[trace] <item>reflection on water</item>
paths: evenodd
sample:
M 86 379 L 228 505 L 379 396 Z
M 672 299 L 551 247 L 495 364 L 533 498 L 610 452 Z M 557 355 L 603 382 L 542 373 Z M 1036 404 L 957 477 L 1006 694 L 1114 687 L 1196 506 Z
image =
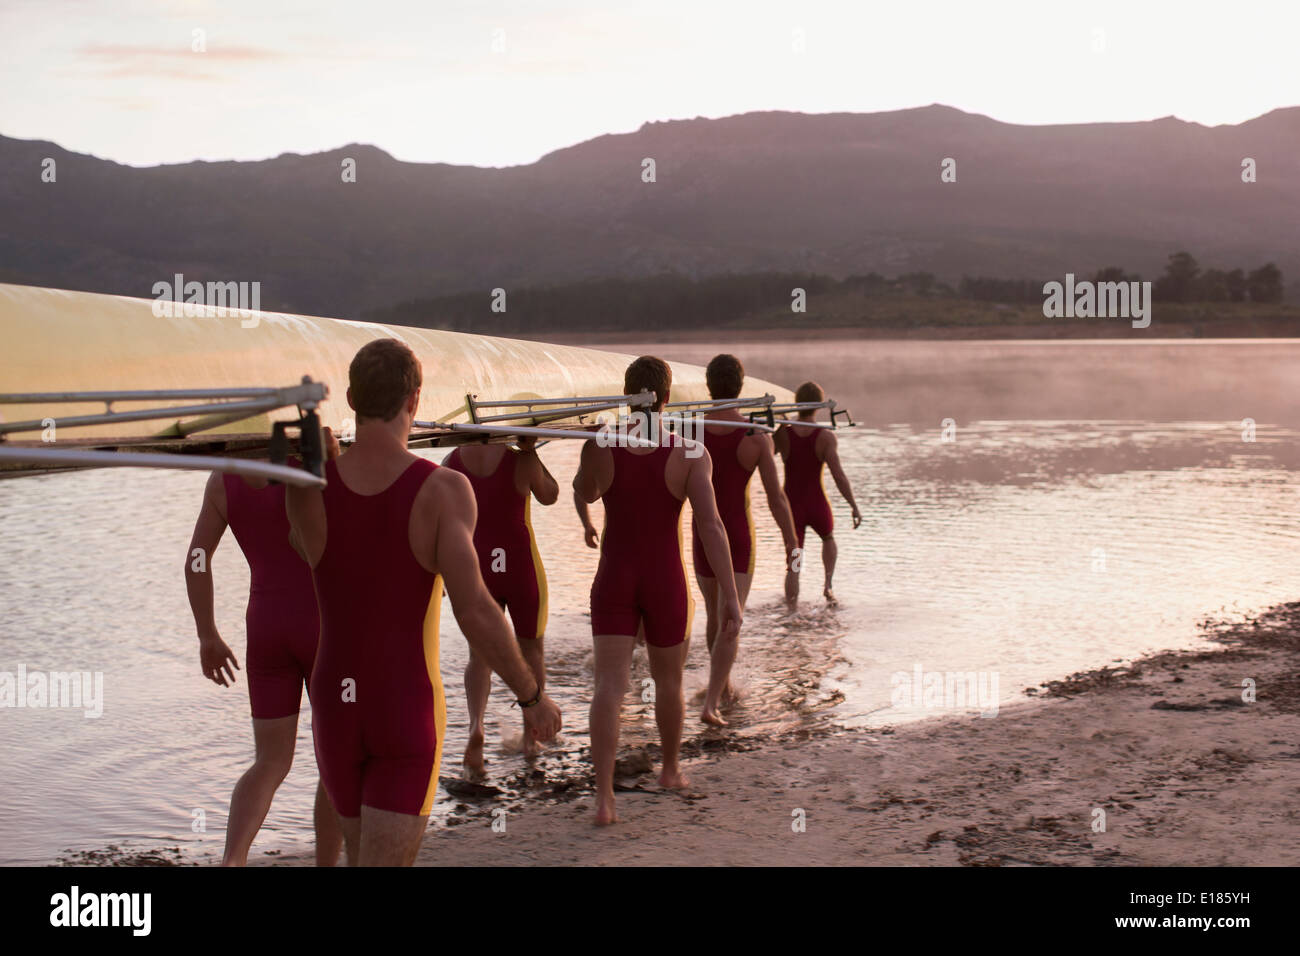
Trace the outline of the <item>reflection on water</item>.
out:
M 854 568 L 839 587 L 851 596 L 846 614 L 845 714 L 851 722 L 881 723 L 942 713 L 943 709 L 900 706 L 892 697 L 896 673 L 997 674 L 1003 703 L 1043 680 L 1044 671 L 1063 673 L 1190 642 L 1198 622 L 1209 614 L 1234 616 L 1294 597 L 1299 583 L 1292 560 L 1300 530 L 1296 512 L 1295 432 L 1260 429 L 1257 443 L 1244 443 L 1236 426 L 1198 423 L 1164 424 L 975 423 L 959 431 L 955 444 L 939 443 L 937 430 L 921 434 L 904 427 L 855 434 L 844 442 L 855 450 L 845 461 L 852 480 L 865 491 L 863 528 L 841 536 L 841 556 Z
M 944 713 L 942 706 L 903 706 L 897 690 L 917 673 L 995 676 L 999 703 L 1017 699 L 1025 687 L 1086 667 L 1196 640 L 1195 623 L 1208 614 L 1243 613 L 1296 595 L 1296 434 L 1258 418 L 1257 442 L 1243 443 L 1237 411 L 1220 422 L 1046 421 L 1026 393 L 1018 420 L 972 421 L 937 406 L 916 425 L 878 423 L 841 433 L 841 456 L 866 519 L 856 532 L 833 490 L 840 555 L 835 611 L 820 607 L 820 557 L 813 546 L 804 570 L 806 606 L 792 619 L 781 608 L 780 538 L 759 493 L 753 501 L 760 549 L 737 674 L 745 695 L 732 734 L 761 738 L 827 710 L 846 723 L 880 724 Z M 64 850 L 120 843 L 183 845 L 195 855 L 220 854 L 231 787 L 252 755 L 245 688 L 220 689 L 200 677 L 181 566 L 205 477 L 183 473 L 104 471 L 0 481 L 0 670 L 103 671 L 106 701 L 101 719 L 85 719 L 80 711 L 5 709 L 0 771 L 0 855 L 4 862 L 51 860 Z M 533 507 L 533 517 L 551 588 L 547 641 L 550 687 L 566 713 L 563 741 L 541 767 L 549 777 L 584 772 L 591 661 L 587 594 L 596 564 L 564 494 L 554 508 Z M 308 846 L 314 771 L 306 708 L 297 760 L 253 852 Z M 242 661 L 247 568 L 229 535 L 215 558 L 218 625 Z M 462 674 L 466 646 L 444 604 L 443 672 L 450 708 L 443 776 L 455 775 L 465 738 Z M 498 681 L 489 710 L 489 769 L 497 783 L 525 766 L 501 741 L 518 737 L 518 717 Z M 653 706 L 640 698 L 645 661 L 639 654 L 625 719 L 625 744 L 654 741 Z M 822 349 L 787 344 L 781 367 L 750 362 L 753 373 L 796 384 Z M 576 445 L 552 442 L 541 454 L 564 486 L 576 466 Z M 687 694 L 702 690 L 707 667 L 698 607 Z M 957 418 L 956 441 L 940 441 L 942 417 Z M 442 789 L 437 813 L 453 812 L 459 798 Z

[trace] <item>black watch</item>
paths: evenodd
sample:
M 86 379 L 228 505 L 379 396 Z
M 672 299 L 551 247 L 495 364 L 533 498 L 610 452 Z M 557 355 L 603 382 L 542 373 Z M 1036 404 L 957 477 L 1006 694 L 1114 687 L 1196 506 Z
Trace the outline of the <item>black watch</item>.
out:
M 516 700 L 515 705 L 525 709 L 537 705 L 540 701 L 542 694 L 542 687 L 539 682 L 538 688 L 534 696 L 529 701 Z

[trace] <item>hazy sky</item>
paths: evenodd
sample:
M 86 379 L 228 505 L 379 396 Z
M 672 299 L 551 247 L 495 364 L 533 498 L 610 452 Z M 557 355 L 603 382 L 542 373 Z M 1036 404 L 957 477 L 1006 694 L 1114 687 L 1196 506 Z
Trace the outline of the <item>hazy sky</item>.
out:
M 532 162 L 546 152 L 608 132 L 629 132 L 649 120 L 724 116 L 753 110 L 874 111 L 941 103 L 1011 122 L 1035 124 L 1149 119 L 1171 114 L 1208 125 L 1239 122 L 1278 107 L 1300 104 L 1300 0 L 1270 2 L 986 0 L 799 0 L 792 2 L 685 0 L 483 0 L 170 0 L 0 0 L 0 134 L 47 141 L 135 165 L 196 159 L 263 158 L 288 151 L 311 152 L 355 142 L 372 143 L 405 160 L 501 165 Z M 192 52 L 195 29 L 204 31 L 206 52 Z

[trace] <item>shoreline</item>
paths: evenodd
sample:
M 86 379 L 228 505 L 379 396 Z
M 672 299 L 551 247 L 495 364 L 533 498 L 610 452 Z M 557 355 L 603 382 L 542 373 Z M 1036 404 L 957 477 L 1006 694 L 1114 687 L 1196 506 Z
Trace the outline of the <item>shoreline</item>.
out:
M 1293 795 L 1300 780 L 1300 602 L 1279 605 L 1241 623 L 1203 623 L 1211 649 L 1160 651 L 1125 664 L 1098 667 L 1039 685 L 992 717 L 938 715 L 893 727 L 845 730 L 819 718 L 767 740 L 691 730 L 683 743 L 684 768 L 696 793 L 687 796 L 660 790 L 656 780 L 658 744 L 621 749 L 617 826 L 595 828 L 590 768 L 584 753 L 556 756 L 568 766 L 558 779 L 535 769 L 478 785 L 442 773 L 442 786 L 459 804 L 426 834 L 417 866 L 710 865 L 728 866 L 815 865 L 967 866 L 1062 865 L 1145 866 L 1300 865 L 1300 835 Z M 123 866 L 213 865 L 220 855 L 191 855 L 174 847 L 112 847 L 62 855 L 58 865 Z M 254 845 L 250 866 L 309 866 L 311 851 L 260 850 Z M 1243 702 L 1242 679 L 1255 681 L 1256 701 Z
M 1208 650 L 1159 652 L 1120 667 L 1105 666 L 1027 690 L 1025 701 L 1003 708 L 996 718 L 942 718 L 876 730 L 802 729 L 756 745 L 701 747 L 684 764 L 699 799 L 659 791 L 652 773 L 625 774 L 618 798 L 619 825 L 595 828 L 590 790 L 567 786 L 568 793 L 537 793 L 501 817 L 491 799 L 476 800 L 462 820 L 427 833 L 418 865 L 917 865 L 1298 865 L 1300 849 L 1293 794 L 1300 779 L 1300 682 L 1294 663 L 1300 647 L 1300 604 L 1291 602 L 1239 624 L 1210 625 L 1209 634 L 1220 645 Z M 266 864 L 309 865 L 309 857 L 287 855 L 257 859 Z M 647 753 L 622 756 L 629 772 L 645 768 Z M 1257 700 L 1243 703 L 1241 681 L 1255 680 Z M 1094 831 L 1099 809 L 1105 813 L 1105 832 Z

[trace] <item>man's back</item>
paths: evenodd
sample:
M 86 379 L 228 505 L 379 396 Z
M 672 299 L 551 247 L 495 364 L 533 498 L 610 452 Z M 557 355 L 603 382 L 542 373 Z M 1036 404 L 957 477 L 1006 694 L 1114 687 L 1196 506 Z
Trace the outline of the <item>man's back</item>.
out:
M 290 489 L 286 497 L 293 546 L 313 568 L 322 617 L 321 647 L 313 677 L 313 735 L 326 788 L 341 817 L 350 860 L 361 865 L 411 865 L 418 850 L 436 789 L 446 715 L 436 652 L 441 573 L 464 636 L 518 695 L 529 731 L 538 741 L 552 738 L 560 725 L 560 714 L 523 662 L 501 612 L 482 582 L 473 548 L 474 499 L 465 477 L 411 454 L 407 448 L 420 399 L 423 370 L 409 347 L 395 339 L 378 339 L 359 349 L 350 366 L 346 399 L 356 414 L 356 441 L 339 462 L 328 465 L 326 489 Z
M 404 814 L 428 814 L 435 791 L 446 717 L 438 660 L 438 617 L 442 582 L 412 551 L 411 530 L 416 498 L 439 466 L 415 457 L 388 486 L 365 494 L 349 487 L 341 468 L 329 462 L 324 493 L 325 545 L 314 571 L 321 616 L 321 637 L 312 682 L 314 719 L 318 732 L 318 757 L 332 797 L 343 817 L 358 816 L 362 805 Z

